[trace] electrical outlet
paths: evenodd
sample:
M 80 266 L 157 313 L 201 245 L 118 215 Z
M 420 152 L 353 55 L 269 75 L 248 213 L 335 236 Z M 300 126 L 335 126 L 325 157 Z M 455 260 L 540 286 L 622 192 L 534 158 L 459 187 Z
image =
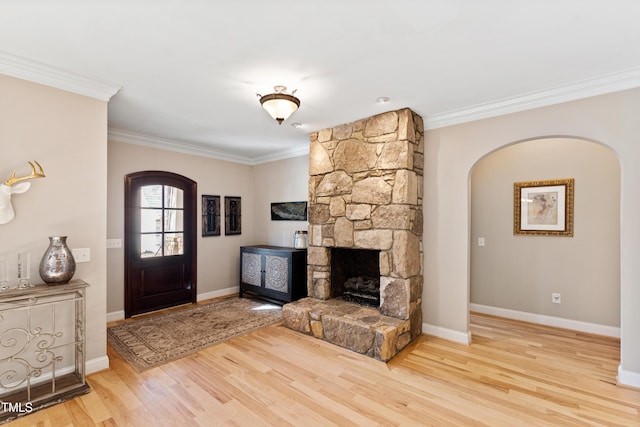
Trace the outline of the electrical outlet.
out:
M 77 263 L 81 263 L 90 262 L 90 248 L 75 248 L 77 249 L 72 249 L 72 253 L 75 261 Z
M 552 303 L 559 304 L 561 303 L 561 294 L 559 293 L 552 293 Z

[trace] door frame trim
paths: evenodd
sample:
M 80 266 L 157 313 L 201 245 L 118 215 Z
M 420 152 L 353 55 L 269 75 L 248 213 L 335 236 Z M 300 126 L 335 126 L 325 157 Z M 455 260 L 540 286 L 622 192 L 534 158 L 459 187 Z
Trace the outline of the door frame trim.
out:
M 129 257 L 132 255 L 133 245 L 129 236 L 131 235 L 131 221 L 126 220 L 134 207 L 127 204 L 132 191 L 134 181 L 141 178 L 156 177 L 163 179 L 175 179 L 185 183 L 185 189 L 188 188 L 191 192 L 193 196 L 189 207 L 191 211 L 189 219 L 192 223 L 189 248 L 191 253 L 191 303 L 197 303 L 197 240 L 198 236 L 197 229 L 197 201 L 198 197 L 197 188 L 197 183 L 191 179 L 182 175 L 165 171 L 152 170 L 135 172 L 125 175 L 125 187 L 124 196 L 125 200 L 124 219 L 124 279 L 125 319 L 141 313 L 132 313 L 132 290 L 130 285 L 131 281 L 132 267 Z

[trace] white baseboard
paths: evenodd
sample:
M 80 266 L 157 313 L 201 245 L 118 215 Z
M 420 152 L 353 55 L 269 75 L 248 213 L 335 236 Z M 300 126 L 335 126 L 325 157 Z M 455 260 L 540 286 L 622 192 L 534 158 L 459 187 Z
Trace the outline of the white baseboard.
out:
M 117 311 L 115 312 L 107 313 L 106 318 L 107 323 L 125 319 L 124 318 L 124 311 Z
M 197 301 L 200 302 L 204 300 L 221 297 L 228 296 L 234 294 L 236 294 L 240 291 L 238 286 L 233 287 L 227 288 L 220 290 L 213 291 L 197 295 Z
M 471 332 L 463 332 L 428 324 L 423 323 L 422 328 L 423 333 L 444 339 L 461 344 L 468 345 L 471 343 Z
M 621 385 L 628 386 L 640 389 L 640 373 L 631 371 L 627 371 L 623 370 L 621 364 L 618 368 L 617 382 Z
M 239 291 L 238 287 L 231 287 L 220 290 L 214 291 L 196 295 L 197 301 L 200 302 L 209 299 L 232 295 L 238 293 Z M 124 319 L 124 311 L 116 311 L 114 312 L 107 313 L 106 319 L 107 323 L 122 320 Z
M 469 307 L 470 311 L 522 321 L 567 329 L 599 335 L 620 338 L 620 328 L 611 326 L 549 316 L 496 307 L 470 303 Z
M 86 375 L 109 369 L 109 359 L 106 355 L 101 357 L 85 361 L 85 371 Z

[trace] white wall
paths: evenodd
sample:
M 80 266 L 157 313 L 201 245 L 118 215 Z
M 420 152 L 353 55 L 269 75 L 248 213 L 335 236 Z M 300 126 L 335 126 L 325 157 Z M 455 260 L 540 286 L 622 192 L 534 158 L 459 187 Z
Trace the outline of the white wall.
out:
M 476 164 L 471 175 L 471 261 L 470 300 L 474 304 L 572 320 L 617 328 L 620 324 L 620 260 L 619 253 L 620 231 L 620 169 L 618 160 L 614 153 L 606 147 L 589 141 L 566 138 L 548 138 L 520 143 L 490 153 Z M 547 180 L 573 178 L 575 182 L 574 237 L 522 236 L 513 234 L 514 200 L 514 182 Z M 550 298 L 553 291 L 561 294 L 561 304 L 554 304 Z M 484 237 L 486 245 L 482 247 L 477 244 L 478 237 Z
M 237 292 L 239 272 L 239 246 L 253 244 L 255 240 L 254 212 L 255 208 L 252 167 L 245 165 L 209 158 L 173 152 L 113 141 L 108 142 L 108 238 L 119 238 L 124 242 L 124 176 L 129 173 L 148 170 L 159 170 L 173 172 L 187 177 L 197 182 L 197 202 L 198 210 L 197 233 L 197 288 L 198 300 Z M 221 205 L 224 205 L 224 196 L 241 196 L 242 231 L 240 235 L 224 236 L 224 218 L 221 218 L 221 236 L 202 237 L 201 220 L 201 198 L 203 194 L 221 196 Z M 107 302 L 107 309 L 110 321 L 124 316 L 124 249 L 108 249 Z
M 0 74 L 0 147 L 3 151 L 0 166 L 0 181 L 4 183 L 14 169 L 21 175 L 29 173 L 30 169 L 26 162 L 36 160 L 43 166 L 46 178 L 33 180 L 27 193 L 14 195 L 13 202 L 17 217 L 11 222 L 0 226 L 0 255 L 10 259 L 10 278 L 15 286 L 17 282 L 17 252 L 28 251 L 31 255 L 31 278 L 34 283 L 42 283 L 38 273 L 39 262 L 49 243 L 48 236 L 67 235 L 70 248 L 90 248 L 91 262 L 78 264 L 74 279 L 81 279 L 90 284 L 87 293 L 87 359 L 89 372 L 107 367 L 105 318 L 106 300 L 106 208 L 107 140 L 107 103 L 83 96 L 7 76 Z
M 468 334 L 470 251 L 470 173 L 475 163 L 488 153 L 515 142 L 544 137 L 565 136 L 593 140 L 611 148 L 617 154 L 621 164 L 620 260 L 621 336 L 621 364 L 619 379 L 622 383 L 640 385 L 640 312 L 637 308 L 640 297 L 640 182 L 640 120 L 636 119 L 640 107 L 640 89 L 630 90 L 478 121 L 427 131 L 425 135 L 425 238 L 425 286 L 423 296 L 423 317 L 426 324 L 449 331 L 462 339 Z

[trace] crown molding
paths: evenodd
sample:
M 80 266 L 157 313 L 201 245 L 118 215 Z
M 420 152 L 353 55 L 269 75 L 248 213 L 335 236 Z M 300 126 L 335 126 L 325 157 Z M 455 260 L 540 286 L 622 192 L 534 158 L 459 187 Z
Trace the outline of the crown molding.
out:
M 0 73 L 22 79 L 93 98 L 108 102 L 112 96 L 116 94 L 121 88 L 121 86 L 103 82 L 86 77 L 32 60 L 24 58 L 4 52 L 0 52 Z
M 265 156 L 254 158 L 252 160 L 253 165 L 287 159 L 291 158 L 305 155 L 309 155 L 310 151 L 310 147 L 307 143 L 303 147 L 287 150 L 282 151 Z
M 425 129 L 429 130 L 463 123 L 552 105 L 640 87 L 640 66 L 625 70 L 545 90 L 531 92 L 520 95 L 456 110 L 435 114 L 425 118 Z
M 309 146 L 298 149 L 284 151 L 257 158 L 252 158 L 234 155 L 213 149 L 202 145 L 142 134 L 115 128 L 108 128 L 108 140 L 144 146 L 152 148 L 160 149 L 222 160 L 249 165 L 253 165 L 300 156 L 309 153 Z
M 108 140 L 143 146 L 186 154 L 190 154 L 205 157 L 213 158 L 245 164 L 252 164 L 251 159 L 245 157 L 233 155 L 204 146 L 191 143 L 137 133 L 125 130 L 113 128 L 108 128 Z

